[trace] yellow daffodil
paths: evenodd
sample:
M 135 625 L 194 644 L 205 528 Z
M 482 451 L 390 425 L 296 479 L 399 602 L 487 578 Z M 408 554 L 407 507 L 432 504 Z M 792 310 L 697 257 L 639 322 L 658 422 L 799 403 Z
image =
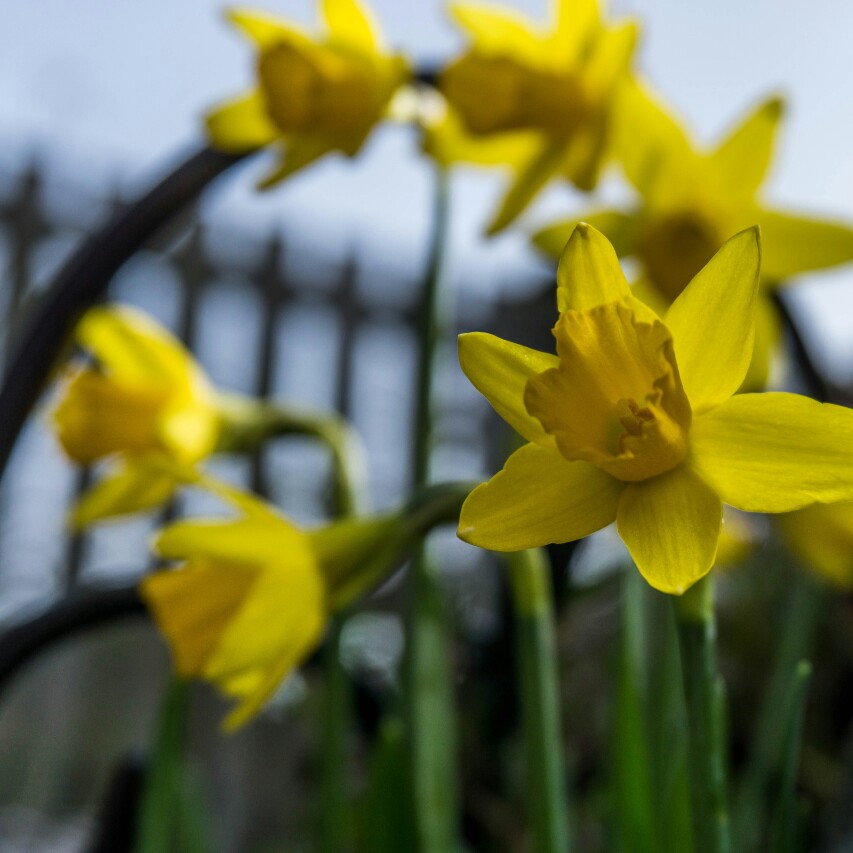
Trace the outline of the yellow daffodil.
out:
M 557 0 L 551 27 L 544 31 L 510 11 L 486 4 L 456 3 L 450 6 L 453 18 L 471 40 L 470 47 L 442 71 L 438 83 L 453 111 L 435 130 L 425 146 L 443 161 L 464 160 L 494 164 L 497 155 L 503 155 L 517 174 L 488 231 L 494 234 L 516 218 L 540 189 L 554 176 L 563 176 L 585 191 L 595 186 L 606 151 L 612 99 L 616 86 L 628 70 L 636 41 L 637 27 L 632 21 L 611 28 L 602 22 L 598 0 Z M 481 158 L 477 143 L 483 143 Z
M 392 515 L 345 521 L 312 531 L 302 530 L 264 503 L 247 494 L 206 480 L 201 484 L 214 490 L 242 513 L 237 520 L 187 520 L 173 523 L 158 534 L 154 543 L 155 552 L 167 559 L 181 561 L 179 567 L 155 572 L 141 581 L 141 593 L 171 648 L 177 673 L 184 678 L 204 678 L 238 703 L 224 722 L 227 730 L 239 727 L 256 715 L 286 677 L 320 642 L 329 614 L 345 606 L 377 581 L 377 563 L 372 559 L 398 524 Z
M 742 232 L 725 243 L 661 318 L 632 295 L 611 244 L 590 225 L 577 226 L 561 257 L 557 277 L 556 355 L 539 352 L 479 332 L 460 336 L 460 359 L 464 372 L 500 415 L 529 442 L 510 457 L 502 471 L 472 492 L 463 506 L 458 533 L 467 542 L 498 551 L 511 551 L 579 539 L 613 522 L 645 579 L 653 586 L 668 593 L 682 593 L 711 569 L 718 548 L 723 503 L 748 512 L 787 512 L 818 502 L 853 501 L 853 411 L 784 392 L 734 395 L 749 366 L 754 335 L 760 254 L 757 228 Z
M 731 235 L 756 223 L 762 228 L 762 277 L 766 283 L 779 283 L 796 274 L 853 260 L 853 230 L 843 225 L 773 210 L 757 197 L 770 165 L 783 106 L 780 98 L 767 99 L 712 150 L 699 150 L 674 118 L 636 81 L 625 81 L 620 88 L 615 115 L 614 148 L 627 177 L 640 196 L 639 205 L 626 211 L 606 210 L 579 217 L 604 232 L 620 256 L 634 256 L 641 264 L 641 274 L 634 293 L 661 313 Z M 780 333 L 772 306 L 763 299 L 758 309 L 755 375 L 765 374 L 770 350 Z M 578 219 L 553 224 L 533 237 L 535 245 L 558 258 Z
M 846 502 L 827 505 L 817 504 L 779 516 L 778 523 L 786 542 L 807 568 L 813 569 L 824 579 L 837 586 L 847 590 L 853 589 L 853 503 Z
M 60 398 L 53 412 L 53 423 L 58 439 L 69 457 L 80 464 L 90 464 L 109 457 L 118 460 L 118 465 L 83 496 L 74 511 L 73 520 L 79 526 L 107 516 L 150 508 L 168 499 L 174 487 L 174 475 L 160 462 L 165 459 L 179 465 L 191 465 L 213 452 L 220 429 L 216 394 L 203 371 L 180 342 L 146 315 L 128 306 L 112 306 L 90 310 L 75 329 L 77 343 L 93 359 L 70 369 L 59 393 Z
M 206 116 L 207 129 L 212 146 L 227 152 L 240 153 L 254 150 L 280 140 L 283 147 L 280 163 L 260 186 L 269 187 L 331 151 L 339 151 L 350 156 L 356 154 L 375 125 L 381 120 L 397 88 L 411 76 L 404 58 L 385 52 L 377 29 L 367 10 L 354 0 L 320 0 L 325 32 L 316 39 L 293 25 L 263 14 L 245 10 L 229 11 L 229 19 L 257 48 L 257 87 L 244 96 L 223 105 Z

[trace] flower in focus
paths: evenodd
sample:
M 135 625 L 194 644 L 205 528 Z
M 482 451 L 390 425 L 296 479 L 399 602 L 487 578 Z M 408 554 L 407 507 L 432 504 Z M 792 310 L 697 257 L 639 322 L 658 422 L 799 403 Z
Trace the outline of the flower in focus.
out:
M 611 244 L 593 228 L 583 223 L 576 228 L 559 262 L 557 296 L 556 355 L 539 352 L 479 332 L 460 336 L 460 359 L 464 372 L 500 415 L 529 442 L 510 457 L 502 471 L 472 492 L 463 506 L 458 533 L 467 542 L 498 551 L 511 551 L 579 539 L 613 522 L 643 576 L 653 587 L 668 593 L 682 593 L 711 569 L 718 548 L 723 504 L 749 512 L 787 512 L 818 502 L 853 501 L 853 411 L 788 393 L 735 394 L 751 360 L 760 260 L 758 229 L 744 231 L 727 241 L 674 302 L 662 319 L 632 295 Z
M 75 329 L 77 343 L 92 359 L 71 367 L 61 387 L 52 418 L 57 438 L 70 459 L 86 465 L 108 458 L 118 460 L 118 467 L 85 493 L 73 512 L 72 521 L 79 526 L 107 516 L 146 509 L 166 501 L 174 490 L 175 476 L 166 464 L 191 466 L 213 451 L 220 430 L 216 395 L 205 374 L 180 342 L 146 315 L 125 305 L 90 309 Z
M 685 131 L 645 88 L 632 79 L 620 87 L 614 122 L 614 149 L 628 179 L 641 197 L 632 210 L 604 210 L 579 217 L 608 235 L 619 256 L 636 256 L 642 268 L 634 289 L 635 295 L 662 313 L 731 235 L 757 222 L 762 230 L 762 276 L 765 283 L 778 283 L 796 274 L 853 260 L 853 229 L 834 223 L 773 210 L 757 198 L 772 158 L 784 102 L 774 96 L 760 105 L 711 151 L 698 150 Z M 781 333 L 772 305 L 763 299 L 758 307 L 755 377 L 766 376 L 770 353 Z M 552 224 L 533 236 L 535 245 L 558 258 L 578 219 Z
M 451 5 L 451 14 L 470 39 L 470 47 L 442 71 L 438 83 L 452 110 L 428 137 L 426 148 L 443 161 L 465 160 L 492 165 L 502 155 L 517 174 L 489 228 L 493 234 L 509 225 L 553 176 L 565 177 L 584 191 L 595 187 L 607 147 L 612 99 L 617 86 L 629 69 L 638 30 L 633 21 L 612 27 L 604 25 L 597 0 L 558 0 L 551 29 L 544 31 L 509 11 L 486 5 L 458 3 Z
M 212 111 L 205 120 L 212 146 L 227 152 L 240 153 L 254 150 L 278 140 L 284 145 L 279 165 L 260 184 L 267 188 L 333 150 L 354 156 L 385 112 L 394 93 L 411 76 L 404 58 L 387 53 L 369 13 L 354 0 L 322 0 L 321 9 L 327 32 L 315 39 L 293 25 L 269 16 L 245 10 L 230 10 L 228 18 L 257 48 L 257 86 L 251 92 Z
M 141 580 L 140 592 L 170 646 L 178 676 L 208 680 L 237 703 L 223 724 L 228 730 L 239 727 L 256 715 L 290 672 L 303 662 L 321 639 L 329 614 L 347 605 L 377 581 L 391 561 L 372 559 L 397 525 L 393 516 L 348 520 L 310 531 L 302 530 L 260 500 L 234 489 L 205 480 L 202 484 L 216 492 L 242 513 L 237 520 L 187 520 L 173 523 L 157 534 L 153 549 L 163 558 L 182 561 L 177 568 L 158 571 Z

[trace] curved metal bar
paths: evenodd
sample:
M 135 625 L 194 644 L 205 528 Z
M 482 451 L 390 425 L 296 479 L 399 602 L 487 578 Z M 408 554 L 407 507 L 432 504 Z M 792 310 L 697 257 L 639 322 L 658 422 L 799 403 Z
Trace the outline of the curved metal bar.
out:
M 99 298 L 117 270 L 159 229 L 196 198 L 210 182 L 246 156 L 225 154 L 206 147 L 192 154 L 142 197 L 129 205 L 80 246 L 62 268 L 20 339 L 7 369 L 0 395 L 0 480 L 3 475 L 16 439 L 30 411 L 47 380 L 67 338 L 82 313 Z
M 90 588 L 81 590 L 55 604 L 42 613 L 27 621 L 10 629 L 0 636 L 0 695 L 14 674 L 33 656 L 55 642 L 89 629 L 100 627 L 129 616 L 146 616 L 147 611 L 135 584 L 99 589 Z

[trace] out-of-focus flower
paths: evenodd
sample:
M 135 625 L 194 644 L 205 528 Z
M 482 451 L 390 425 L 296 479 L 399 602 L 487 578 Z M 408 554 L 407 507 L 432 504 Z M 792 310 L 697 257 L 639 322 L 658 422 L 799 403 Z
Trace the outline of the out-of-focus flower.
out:
M 158 571 L 141 580 L 140 591 L 171 648 L 177 673 L 182 677 L 208 680 L 237 703 L 223 724 L 228 730 L 239 727 L 256 715 L 289 673 L 299 665 L 319 643 L 330 613 L 346 606 L 378 580 L 391 563 L 374 559 L 399 522 L 391 515 L 349 520 L 314 530 L 303 530 L 256 498 L 232 488 L 206 480 L 199 484 L 215 491 L 242 514 L 237 520 L 186 520 L 171 524 L 158 534 L 153 547 L 161 557 L 182 561 L 177 568 Z
M 222 151 L 237 153 L 251 151 L 278 140 L 283 147 L 279 165 L 260 184 L 267 188 L 333 150 L 354 157 L 375 125 L 381 120 L 395 92 L 411 75 L 404 58 L 386 52 L 381 37 L 367 10 L 354 0 L 321 0 L 321 9 L 326 31 L 316 39 L 293 25 L 264 14 L 235 9 L 228 13 L 229 20 L 257 47 L 257 86 L 251 92 L 212 111 L 205 120 L 211 144 Z
M 778 524 L 788 545 L 806 566 L 813 569 L 826 580 L 835 585 L 848 590 L 853 589 L 853 503 L 847 502 L 827 505 L 816 504 L 778 517 Z
M 614 124 L 614 148 L 628 179 L 641 197 L 636 207 L 628 210 L 603 210 L 551 225 L 533 236 L 536 246 L 558 258 L 579 218 L 597 227 L 611 240 L 618 255 L 637 257 L 642 269 L 633 293 L 662 314 L 730 235 L 757 223 L 762 229 L 762 277 L 765 285 L 779 283 L 801 272 L 823 268 L 853 260 L 853 229 L 840 224 L 773 210 L 757 198 L 771 161 L 779 122 L 783 113 L 783 102 L 775 97 L 765 101 L 711 151 L 698 150 L 682 127 L 643 86 L 632 80 L 620 86 Z M 772 306 L 763 300 L 759 307 L 754 373 L 766 375 L 770 352 L 781 332 Z
M 632 296 L 612 246 L 594 229 L 583 223 L 576 228 L 559 262 L 557 299 L 560 316 L 554 330 L 558 354 L 545 354 L 479 332 L 460 336 L 460 360 L 465 374 L 509 424 L 530 442 L 511 456 L 502 471 L 470 494 L 461 511 L 459 535 L 472 544 L 505 552 L 582 538 L 614 521 L 638 568 L 651 585 L 667 593 L 681 593 L 711 569 L 718 548 L 723 503 L 748 512 L 787 512 L 813 503 L 853 500 L 853 411 L 785 393 L 735 395 L 749 366 L 754 332 L 760 256 L 757 228 L 729 239 L 675 301 L 662 322 L 652 310 Z
M 555 5 L 553 25 L 545 31 L 507 10 L 488 5 L 458 3 L 451 5 L 451 14 L 472 42 L 464 54 L 442 70 L 438 83 L 452 110 L 427 133 L 426 149 L 443 162 L 464 161 L 491 164 L 505 162 L 515 173 L 512 184 L 488 229 L 493 234 L 509 225 L 548 181 L 556 176 L 566 178 L 585 191 L 594 188 L 607 151 L 612 100 L 616 87 L 628 71 L 637 36 L 637 27 L 632 21 L 612 27 L 604 25 L 597 0 L 560 0 Z
M 78 527 L 108 516 L 146 509 L 168 500 L 174 488 L 174 473 L 161 463 L 167 460 L 171 465 L 190 466 L 207 456 L 215 447 L 219 433 L 220 419 L 216 395 L 204 372 L 178 340 L 146 315 L 125 305 L 91 309 L 76 327 L 76 341 L 93 359 L 71 367 L 61 387 L 52 418 L 57 437 L 70 458 L 81 464 L 90 464 L 109 457 L 116 459 L 119 465 L 82 496 L 73 513 L 72 520 Z

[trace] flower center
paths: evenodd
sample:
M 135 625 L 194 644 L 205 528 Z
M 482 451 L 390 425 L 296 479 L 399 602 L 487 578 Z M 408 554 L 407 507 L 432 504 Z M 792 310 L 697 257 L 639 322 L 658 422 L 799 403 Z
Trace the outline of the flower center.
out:
M 567 459 L 589 461 L 621 480 L 636 481 L 656 476 L 681 464 L 687 453 L 692 413 L 678 373 L 670 333 L 660 321 L 649 323 L 638 320 L 628 303 L 610 303 L 585 311 L 566 311 L 554 328 L 560 365 L 529 380 L 525 390 L 525 404 L 529 413 L 539 419 L 546 431 L 555 436 L 558 449 Z
M 723 238 L 717 225 L 695 211 L 686 210 L 681 212 L 670 214 L 651 223 L 640 241 L 639 253 L 651 279 L 661 293 L 670 301 L 674 300 L 721 246 Z
M 469 132 L 476 135 L 517 130 L 538 130 L 557 135 L 569 135 L 589 121 L 595 112 L 595 105 L 576 75 L 547 72 L 525 66 L 506 56 L 488 56 L 472 51 L 451 64 L 442 72 L 440 86 L 447 99 L 459 113 Z
M 337 136 L 358 136 L 371 127 L 382 107 L 377 102 L 377 88 L 367 67 L 352 57 L 344 56 L 326 47 L 314 45 L 297 45 L 282 41 L 260 54 L 258 69 L 260 82 L 266 98 L 267 112 L 274 123 L 284 132 L 312 132 Z

